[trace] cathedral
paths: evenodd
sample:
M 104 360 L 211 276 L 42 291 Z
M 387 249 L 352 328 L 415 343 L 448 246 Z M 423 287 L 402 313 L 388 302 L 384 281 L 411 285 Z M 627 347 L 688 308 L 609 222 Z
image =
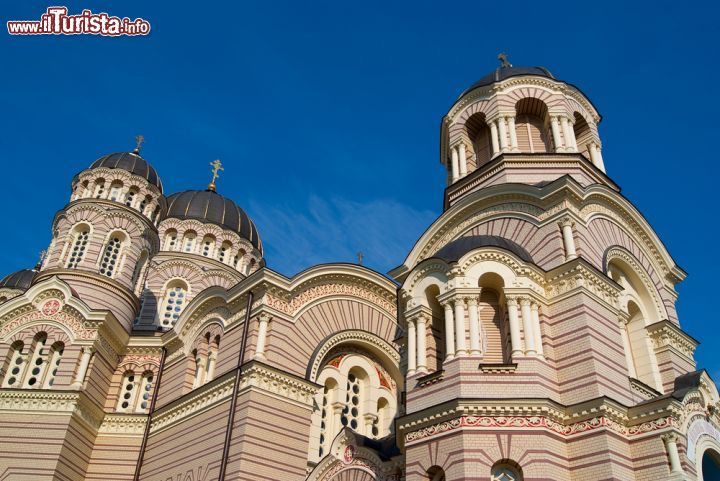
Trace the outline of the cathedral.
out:
M 69 202 L 53 216 L 51 243 L 38 266 L 7 275 L 0 282 L 0 481 L 657 481 L 720 480 L 720 400 L 715 383 L 693 358 L 698 342 L 683 331 L 676 312 L 677 286 L 686 276 L 641 213 L 624 197 L 606 169 L 621 160 L 603 159 L 598 110 L 576 85 L 557 79 L 543 67 L 513 67 L 502 54 L 500 66 L 462 92 L 440 122 L 440 160 L 447 172 L 442 214 L 428 227 L 397 267 L 385 275 L 353 263 L 322 264 L 288 277 L 267 267 L 260 232 L 243 208 L 218 192 L 219 161 L 207 189 L 166 193 L 157 170 L 136 150 L 102 156 L 72 178 Z

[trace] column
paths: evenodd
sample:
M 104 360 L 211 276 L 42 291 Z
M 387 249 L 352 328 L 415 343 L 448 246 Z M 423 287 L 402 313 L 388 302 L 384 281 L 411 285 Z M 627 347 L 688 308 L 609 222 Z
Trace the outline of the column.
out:
M 217 358 L 217 353 L 211 349 L 208 356 L 208 360 L 207 373 L 205 381 L 208 382 L 214 379 L 214 374 Z
M 459 177 L 459 164 L 458 151 L 456 147 L 451 147 L 451 177 L 453 182 L 457 181 Z
M 523 326 L 524 333 L 525 351 L 525 355 L 536 355 L 535 342 L 535 336 L 533 327 L 533 323 L 531 315 L 530 299 L 526 298 L 521 298 L 521 307 Z
M 196 358 L 196 365 L 195 380 L 192 388 L 198 387 L 203 385 L 205 380 L 206 368 L 205 360 L 199 352 Z
M 565 218 L 560 222 L 560 226 L 562 230 L 562 234 L 565 251 L 565 260 L 568 261 L 573 259 L 577 257 L 573 233 L 573 221 L 569 218 Z
M 574 152 L 578 152 L 577 141 L 574 129 L 574 121 L 572 118 L 568 118 L 569 127 L 569 131 L 571 138 L 571 144 L 574 150 Z
M 493 157 L 499 154 L 500 149 L 499 146 L 498 133 L 497 126 L 495 122 L 490 122 L 491 137 L 492 153 Z
M 417 319 L 417 372 L 427 372 L 427 360 L 426 337 L 426 318 L 424 314 L 421 314 Z
M 556 152 L 560 153 L 565 151 L 562 142 L 557 116 L 551 116 L 551 128 Z
M 460 178 L 461 178 L 467 175 L 467 166 L 466 147 L 465 143 L 461 142 L 458 146 L 459 154 L 459 168 Z
M 603 159 L 600 147 L 598 144 L 594 144 L 595 157 L 598 168 L 604 172 L 605 172 L 605 168 Z
M 515 122 L 515 116 L 507 116 L 508 123 L 508 127 L 510 138 L 510 146 L 512 152 L 519 152 Z
M 671 473 L 683 473 L 677 446 L 677 437 L 678 439 L 677 433 L 671 432 L 661 436 L 665 444 L 669 459 L 670 463 L 670 469 Z
M 469 325 L 470 347 L 470 355 L 477 356 L 481 354 L 480 334 L 478 310 L 478 296 L 473 296 L 467 299 L 469 314 Z
M 537 353 L 539 356 L 543 357 L 544 355 L 542 340 L 541 328 L 539 316 L 539 307 L 538 302 L 532 301 L 531 306 L 531 311 L 533 324 L 533 328 L 535 336 L 535 345 Z
M 341 418 L 342 412 L 345 407 L 345 404 L 341 402 L 335 402 L 331 404 L 332 412 L 332 425 L 331 429 L 325 430 L 329 433 L 338 433 L 342 426 Z M 326 442 L 332 442 L 332 439 L 326 439 Z M 330 437 L 326 435 L 326 438 Z M 332 434 L 333 436 L 336 434 Z
M 572 128 L 569 124 L 567 117 L 563 116 L 560 119 L 564 139 L 565 143 L 565 150 L 568 152 L 576 152 L 577 149 L 574 146 L 572 140 Z
M 82 347 L 82 353 L 79 365 L 72 386 L 74 388 L 78 388 L 82 387 L 87 371 L 92 354 L 94 352 L 94 348 L 88 346 Z
M 523 354 L 521 343 L 520 330 L 520 325 L 518 315 L 518 311 L 517 300 L 514 298 L 508 298 L 507 303 L 509 323 L 511 342 L 512 358 Z
M 255 357 L 261 359 L 265 359 L 265 350 L 267 333 L 268 327 L 270 320 L 270 316 L 266 314 L 261 314 L 259 317 L 259 322 L 258 335 L 255 353 Z
M 627 319 L 621 317 L 620 322 L 620 327 L 621 335 L 623 343 L 623 348 L 628 369 L 628 373 L 629 377 L 633 378 L 637 378 L 637 374 L 635 370 L 632 354 L 629 336 L 627 329 Z
M 448 301 L 443 305 L 445 313 L 445 336 L 446 352 L 445 361 L 448 361 L 454 358 L 455 349 L 454 338 L 454 324 L 452 303 Z
M 414 375 L 416 370 L 417 351 L 416 344 L 417 339 L 416 337 L 415 320 L 409 318 L 407 328 L 407 335 L 408 369 L 407 375 L 410 376 Z
M 507 139 L 507 126 L 504 117 L 499 117 L 497 121 L 499 128 L 499 135 L 500 147 L 503 153 L 508 150 Z
M 456 356 L 467 354 L 465 322 L 465 311 L 464 300 L 458 296 L 455 301 L 455 325 L 456 347 L 455 352 Z
M 30 387 L 27 383 L 29 379 L 33 377 L 32 371 L 35 366 L 36 360 L 41 357 L 40 355 L 43 348 L 45 344 L 39 340 L 36 340 L 32 354 L 28 356 L 27 366 L 24 373 L 24 378 L 21 386 L 26 387 Z M 47 362 L 44 359 L 43 362 Z

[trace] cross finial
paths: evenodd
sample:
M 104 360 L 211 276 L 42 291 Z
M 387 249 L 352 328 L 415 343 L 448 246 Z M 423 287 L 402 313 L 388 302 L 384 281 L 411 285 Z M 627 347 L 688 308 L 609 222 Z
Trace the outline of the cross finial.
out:
M 135 154 L 139 154 L 141 149 L 141 147 L 145 140 L 143 135 L 140 134 L 135 136 L 136 144 L 134 151 Z
M 357 255 L 359 265 L 363 265 L 364 254 L 362 251 L 358 251 L 356 255 Z
M 499 61 L 500 59 L 501 64 L 501 68 L 508 68 L 512 67 L 512 65 L 508 60 L 507 55 L 505 52 L 501 52 L 498 56 Z
M 219 177 L 219 171 L 225 171 L 221 164 L 220 160 L 215 160 L 208 165 L 212 165 L 212 178 L 210 183 L 207 189 L 214 192 L 216 190 L 216 186 L 215 182 Z
M 45 260 L 47 255 L 47 251 L 45 250 L 41 250 L 39 256 L 39 260 L 34 269 L 35 271 L 39 271 L 44 263 Z

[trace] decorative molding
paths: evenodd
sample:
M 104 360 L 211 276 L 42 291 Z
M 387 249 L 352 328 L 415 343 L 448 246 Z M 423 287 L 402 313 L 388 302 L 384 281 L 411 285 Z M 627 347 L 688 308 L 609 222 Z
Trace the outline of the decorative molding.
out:
M 663 320 L 650 325 L 646 328 L 649 336 L 656 350 L 668 347 L 672 348 L 685 358 L 685 360 L 694 365 L 694 352 L 699 343 L 684 332 L 676 325 L 668 320 Z
M 141 414 L 107 414 L 104 418 L 98 430 L 98 434 L 107 435 L 125 435 L 142 436 L 146 425 L 148 416 Z
M 263 364 L 259 363 L 251 363 L 247 368 L 243 370 L 239 388 L 240 391 L 254 388 L 259 389 L 280 397 L 286 400 L 290 400 L 298 402 L 308 407 L 312 407 L 313 403 L 313 397 L 318 391 L 319 387 L 315 384 L 287 374 Z
M 432 385 L 438 383 L 444 379 L 444 370 L 440 370 L 424 375 L 420 377 L 416 378 L 416 387 L 420 388 Z
M 625 426 L 605 416 L 600 416 L 578 422 L 567 424 L 561 424 L 545 416 L 462 416 L 455 419 L 438 423 L 418 430 L 405 433 L 405 440 L 407 444 L 435 437 L 457 429 L 472 429 L 476 428 L 493 430 L 502 429 L 539 429 L 548 430 L 560 435 L 567 437 L 602 428 L 608 429 L 627 437 L 637 436 L 643 434 L 668 428 L 673 425 L 672 417 L 666 417 L 633 426 Z
M 597 297 L 614 308 L 618 308 L 619 304 L 620 288 L 614 284 L 595 270 L 588 267 L 579 258 L 573 263 L 565 266 L 561 266 L 562 270 L 557 269 L 547 274 L 547 283 L 545 288 L 547 300 L 552 300 L 565 294 L 577 288 L 581 287 L 589 291 Z
M 510 364 L 480 364 L 478 369 L 483 373 L 498 374 L 510 374 L 515 372 L 517 368 L 517 363 L 512 363 Z

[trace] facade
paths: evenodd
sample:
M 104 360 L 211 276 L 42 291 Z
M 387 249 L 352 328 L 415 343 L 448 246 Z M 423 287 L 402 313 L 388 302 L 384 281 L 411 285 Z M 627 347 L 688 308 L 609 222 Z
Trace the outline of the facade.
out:
M 692 358 L 697 342 L 681 330 L 675 307 L 676 285 L 685 277 L 649 224 L 605 172 L 597 109 L 577 87 L 554 78 L 545 68 L 514 68 L 503 57 L 501 66 L 463 92 L 441 121 L 440 160 L 448 168 L 443 212 L 388 277 L 356 264 L 315 265 L 291 278 L 266 268 L 258 230 L 242 208 L 216 192 L 214 178 L 208 189 L 166 195 L 157 171 L 136 151 L 103 156 L 73 178 L 71 199 L 54 217 L 51 243 L 40 266 L 5 276 L 0 285 L 0 480 L 91 480 L 196 481 L 225 480 L 320 481 L 491 481 L 720 480 L 720 401 L 715 384 Z

